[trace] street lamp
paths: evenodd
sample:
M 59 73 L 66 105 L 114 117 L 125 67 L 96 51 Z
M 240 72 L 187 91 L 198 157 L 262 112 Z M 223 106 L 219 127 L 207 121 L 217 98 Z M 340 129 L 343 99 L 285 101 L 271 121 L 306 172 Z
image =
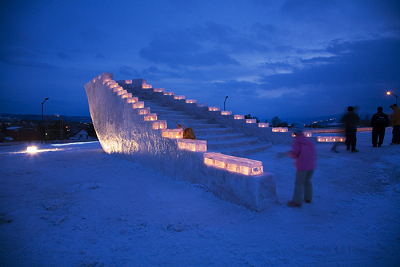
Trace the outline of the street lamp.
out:
M 388 90 L 387 95 L 392 95 L 396 97 L 396 106 L 397 104 L 397 98 L 398 96 L 389 91 Z
M 43 105 L 46 100 L 49 100 L 49 98 L 45 98 L 45 99 L 42 103 L 42 124 L 43 122 Z
M 228 97 L 229 96 L 226 96 L 224 102 L 224 112 L 225 110 L 225 104 Z

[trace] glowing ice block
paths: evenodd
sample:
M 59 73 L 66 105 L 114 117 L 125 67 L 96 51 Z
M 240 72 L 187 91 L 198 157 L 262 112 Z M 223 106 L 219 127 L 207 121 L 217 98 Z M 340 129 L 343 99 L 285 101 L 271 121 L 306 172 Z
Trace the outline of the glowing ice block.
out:
M 167 124 L 166 120 L 161 120 L 153 122 L 152 127 L 154 129 L 165 129 L 167 128 Z
M 174 94 L 174 92 L 164 92 L 164 95 L 173 96 Z
M 132 104 L 132 106 L 133 109 L 139 108 L 143 108 L 144 106 L 144 102 L 143 101 L 139 101 Z
M 258 127 L 269 127 L 269 123 L 258 123 Z
M 139 115 L 143 115 L 150 114 L 150 107 L 143 107 L 145 108 L 140 108 L 138 109 L 138 113 Z
M 181 139 L 177 141 L 178 145 L 178 148 L 184 150 L 192 151 L 197 152 L 206 152 L 207 150 L 207 144 L 206 140 L 201 140 L 185 139 Z
M 215 107 L 210 107 L 208 108 L 210 112 L 211 111 L 220 111 L 220 107 L 217 107 L 213 106 Z
M 234 119 L 244 119 L 244 115 L 234 115 Z
M 244 175 L 258 175 L 263 173 L 263 169 L 262 162 L 254 160 L 226 155 L 219 153 L 212 152 L 210 153 L 204 153 L 203 157 L 205 165 L 212 166 L 217 168 L 224 169 L 231 172 L 240 173 Z
M 157 114 L 155 113 L 150 113 L 145 115 L 144 116 L 144 121 L 156 121 L 157 119 Z
M 344 137 L 334 136 L 330 136 L 326 137 L 318 136 L 317 139 L 318 142 L 345 142 L 346 138 Z
M 127 98 L 127 103 L 134 103 L 138 102 L 138 97 L 131 97 Z
M 121 95 L 121 97 L 122 99 L 127 98 L 131 98 L 132 97 L 132 93 L 125 93 Z
M 174 139 L 179 139 L 183 138 L 183 129 L 163 129 L 162 132 L 162 137 Z
M 132 80 L 125 80 L 125 84 L 132 84 Z
M 175 94 L 174 99 L 181 100 L 185 99 L 185 96 L 183 95 L 176 95 Z
M 257 120 L 255 119 L 246 119 L 246 123 L 257 123 Z
M 232 115 L 232 111 L 221 111 L 221 115 Z
M 286 127 L 273 127 L 272 130 L 272 132 L 288 132 L 288 128 Z
M 154 92 L 165 92 L 165 88 L 154 88 Z
M 186 103 L 192 104 L 197 102 L 197 100 L 192 100 L 186 99 L 186 101 L 185 99 Z

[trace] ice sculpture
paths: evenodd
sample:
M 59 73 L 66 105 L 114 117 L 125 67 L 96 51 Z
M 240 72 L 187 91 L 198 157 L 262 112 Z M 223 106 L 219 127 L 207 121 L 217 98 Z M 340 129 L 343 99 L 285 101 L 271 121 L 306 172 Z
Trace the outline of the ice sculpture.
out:
M 161 172 L 174 178 L 202 184 L 217 196 L 221 198 L 246 207 L 252 210 L 261 211 L 266 209 L 277 200 L 274 176 L 270 173 L 263 172 L 262 163 L 257 161 L 220 154 L 215 158 L 213 164 L 208 164 L 207 143 L 203 140 L 195 140 L 183 139 L 182 129 L 167 129 L 167 121 L 163 120 L 159 121 L 156 113 L 151 113 L 149 109 L 136 93 L 141 90 L 145 91 L 148 98 L 154 94 L 158 97 L 171 98 L 180 105 L 186 105 L 193 109 L 199 109 L 208 112 L 207 105 L 201 106 L 175 100 L 183 100 L 186 96 L 177 96 L 172 93 L 167 94 L 162 90 L 148 90 L 152 88 L 144 79 L 125 80 L 117 82 L 113 80 L 113 73 L 103 73 L 85 84 L 92 121 L 102 148 L 106 153 L 119 155 L 143 164 L 143 165 Z M 213 107 L 216 111 L 220 111 L 218 107 Z M 220 114 L 214 114 L 226 118 Z

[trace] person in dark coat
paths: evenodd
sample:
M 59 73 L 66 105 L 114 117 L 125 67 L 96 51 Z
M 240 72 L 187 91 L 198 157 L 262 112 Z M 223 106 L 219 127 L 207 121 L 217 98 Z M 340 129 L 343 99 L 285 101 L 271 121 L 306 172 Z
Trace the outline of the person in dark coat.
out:
M 351 148 L 351 152 L 356 152 L 360 151 L 356 149 L 356 144 L 357 140 L 356 136 L 357 128 L 361 120 L 359 116 L 359 115 L 354 112 L 354 108 L 350 105 L 348 108 L 348 113 L 347 113 L 343 116 L 341 120 L 345 125 L 345 129 L 346 143 L 347 147 L 346 150 L 350 150 L 350 146 Z
M 371 125 L 373 129 L 372 132 L 372 141 L 373 147 L 380 147 L 383 143 L 384 138 L 385 134 L 385 129 L 389 124 L 389 120 L 387 115 L 383 113 L 383 108 L 378 106 L 377 110 L 378 112 L 374 114 L 371 120 Z M 379 143 L 378 140 L 378 136 L 379 138 Z

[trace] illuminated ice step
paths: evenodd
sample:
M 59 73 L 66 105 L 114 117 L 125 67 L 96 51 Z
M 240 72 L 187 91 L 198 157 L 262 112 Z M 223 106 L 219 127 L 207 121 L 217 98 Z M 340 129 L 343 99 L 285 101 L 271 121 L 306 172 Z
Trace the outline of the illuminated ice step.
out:
M 162 137 L 173 139 L 182 139 L 183 137 L 183 129 L 163 129 L 162 132 Z
M 133 109 L 142 108 L 144 108 L 144 102 L 143 101 L 140 101 L 133 103 L 132 106 Z
M 185 98 L 185 96 L 183 95 L 174 95 L 174 99 L 180 100 L 184 100 Z
M 257 123 L 257 120 L 255 119 L 246 119 L 246 123 Z
M 151 89 L 152 87 L 152 85 L 148 84 L 147 85 L 145 80 L 143 80 L 142 85 L 142 89 Z
M 265 128 L 265 127 L 269 127 L 269 123 L 258 123 L 258 127 Z
M 197 103 L 197 100 L 193 100 L 187 99 L 184 101 L 189 104 L 193 104 Z
M 312 132 L 303 132 L 303 135 L 307 137 L 312 137 Z M 292 133 L 292 137 L 295 137 L 295 135 L 296 134 Z
M 136 109 L 138 110 L 138 114 L 141 115 L 151 114 L 150 113 L 150 108 L 148 107 L 145 107 L 141 108 Z
M 138 97 L 131 97 L 127 98 L 127 103 L 134 103 L 138 102 Z
M 153 91 L 156 92 L 165 92 L 165 88 L 154 88 Z
M 112 88 L 113 92 L 117 92 L 117 93 L 124 90 L 122 87 L 118 86 Z
M 204 153 L 203 157 L 205 165 L 210 166 L 217 168 L 226 170 L 232 172 L 239 173 L 245 175 L 258 175 L 263 173 L 263 169 L 262 162 L 254 160 L 226 155 L 219 153 L 212 152 L 210 153 Z
M 333 136 L 321 137 L 323 136 L 317 136 L 317 141 L 320 142 L 345 142 L 346 138 L 345 137 Z
M 176 142 L 178 143 L 178 147 L 179 149 L 191 151 L 196 152 L 206 152 L 207 150 L 207 141 L 203 140 L 184 139 L 180 139 Z
M 221 111 L 221 115 L 232 115 L 232 111 Z
M 126 94 L 122 94 L 121 97 L 123 99 L 128 98 L 132 98 L 132 93 L 124 93 Z
M 124 95 L 122 94 L 127 94 L 127 91 L 125 90 L 119 90 L 121 91 L 117 91 L 117 95 L 120 96 Z
M 234 115 L 234 119 L 244 119 L 244 115 Z
M 273 127 L 272 130 L 272 132 L 288 132 L 288 128 L 286 127 Z
M 164 95 L 169 96 L 174 96 L 174 92 L 164 92 Z
M 159 120 L 152 123 L 152 128 L 155 129 L 167 129 L 167 122 L 164 120 Z
M 220 107 L 212 106 L 214 107 L 208 107 L 208 110 L 211 111 L 220 111 Z
M 144 121 L 157 121 L 157 114 L 155 113 L 148 113 L 150 114 L 145 114 L 144 117 Z

